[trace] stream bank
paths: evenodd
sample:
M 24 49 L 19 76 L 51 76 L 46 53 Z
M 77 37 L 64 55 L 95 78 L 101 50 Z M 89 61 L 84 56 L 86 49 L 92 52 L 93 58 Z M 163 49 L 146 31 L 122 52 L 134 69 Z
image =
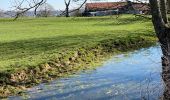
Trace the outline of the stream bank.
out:
M 142 99 L 149 100 L 156 100 L 160 98 L 162 96 L 163 92 L 163 83 L 161 79 L 161 51 L 159 46 L 152 46 L 154 47 L 145 48 L 131 52 L 128 52 L 113 56 L 95 69 L 93 70 L 88 70 L 82 71 L 76 74 L 69 77 L 67 77 L 55 80 L 49 83 L 44 83 L 34 87 L 25 92 L 25 96 L 21 96 L 9 97 L 9 100 L 20 100 L 24 99 L 39 100 L 52 100 L 50 99 L 57 100 L 112 100 L 138 100 Z
M 40 83 L 44 83 L 49 82 L 57 78 L 65 77 L 76 73 L 83 70 L 92 69 L 96 68 L 96 66 L 100 65 L 107 59 L 112 55 L 119 54 L 123 52 L 124 52 L 137 49 L 144 47 L 148 47 L 154 44 L 155 44 L 156 39 L 152 37 L 144 37 L 140 36 L 142 37 L 135 37 L 121 38 L 117 40 L 116 41 L 111 39 L 103 41 L 99 44 L 94 47 L 86 47 L 78 48 L 77 51 L 65 52 L 61 52 L 60 57 L 53 59 L 50 60 L 45 63 L 43 63 L 38 66 L 30 66 L 23 69 L 20 68 L 14 71 L 0 72 L 1 79 L 0 80 L 0 97 L 5 97 L 13 95 L 21 95 L 23 94 L 23 90 L 27 90 L 27 89 L 36 85 Z

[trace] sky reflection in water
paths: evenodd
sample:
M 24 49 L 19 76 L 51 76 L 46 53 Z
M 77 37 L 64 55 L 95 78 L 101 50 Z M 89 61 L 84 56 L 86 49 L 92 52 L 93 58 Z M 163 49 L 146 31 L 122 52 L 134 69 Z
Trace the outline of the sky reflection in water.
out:
M 31 89 L 27 92 L 27 94 L 26 98 L 30 98 L 32 100 L 46 100 L 50 99 L 59 100 L 68 100 L 66 99 L 73 100 L 109 100 L 120 100 L 125 99 L 123 100 L 131 99 L 135 100 L 143 98 L 150 99 L 157 99 L 161 96 L 163 88 L 160 73 L 161 75 L 161 66 L 160 62 L 161 62 L 160 56 L 161 58 L 161 53 L 160 48 L 156 46 L 157 47 L 152 47 L 145 49 L 143 49 L 132 52 L 126 54 L 122 54 L 117 56 L 113 56 L 110 60 L 106 61 L 102 66 L 97 68 L 96 70 L 79 73 L 75 75 L 72 77 L 60 79 L 47 84 L 42 84 Z M 12 97 L 9 99 L 16 100 L 14 99 L 18 100 L 26 97 Z

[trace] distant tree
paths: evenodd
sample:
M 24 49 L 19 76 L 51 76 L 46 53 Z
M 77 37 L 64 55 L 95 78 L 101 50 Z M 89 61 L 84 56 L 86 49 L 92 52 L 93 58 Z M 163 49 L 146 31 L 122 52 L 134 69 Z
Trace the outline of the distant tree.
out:
M 82 15 L 82 14 L 81 10 L 76 10 L 78 11 L 75 11 L 69 14 L 72 16 L 77 17 L 81 17 Z
M 71 1 L 71 0 L 66 1 L 68 0 L 64 0 L 65 6 L 65 16 L 68 17 L 69 17 L 69 8 Z
M 2 10 L 0 10 L 0 17 L 4 17 L 5 15 L 4 16 L 4 11 Z
M 43 1 L 44 2 L 40 3 L 39 4 L 40 0 L 33 0 L 34 5 L 38 4 L 39 5 L 35 6 L 34 11 L 34 15 L 37 16 L 37 10 L 39 7 L 47 2 L 47 0 L 43 0 Z
M 66 17 L 69 17 L 69 13 L 79 10 L 80 10 L 87 1 L 88 0 L 64 0 L 65 6 L 65 11 L 61 14 L 65 14 Z M 69 9 L 71 2 L 75 3 L 79 3 L 81 5 L 75 9 L 74 9 L 70 11 L 69 10 Z
M 17 13 L 16 13 L 15 17 L 14 21 L 15 20 L 23 14 L 32 9 L 35 9 L 34 13 L 36 14 L 36 9 L 37 11 L 38 7 L 47 2 L 45 1 L 47 0 L 14 0 L 13 6 L 15 9 Z
M 54 11 L 56 10 L 52 7 L 53 6 L 47 3 L 42 4 L 44 5 L 39 6 L 39 8 L 37 10 L 37 15 L 35 16 L 40 17 L 45 17 L 54 16 Z

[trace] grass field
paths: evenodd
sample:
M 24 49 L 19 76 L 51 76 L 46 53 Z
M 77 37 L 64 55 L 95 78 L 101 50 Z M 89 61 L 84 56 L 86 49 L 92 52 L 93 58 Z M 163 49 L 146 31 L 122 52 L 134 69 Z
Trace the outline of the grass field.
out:
M 12 19 L 0 19 L 0 97 L 6 97 L 10 95 L 17 95 L 22 93 L 22 91 L 35 85 L 45 81 L 50 81 L 50 80 L 74 73 L 80 70 L 89 69 L 85 66 L 91 67 L 99 62 L 99 63 L 110 54 L 129 50 L 130 49 L 138 48 L 148 44 L 152 44 L 156 42 L 155 34 L 153 31 L 153 27 L 150 20 L 137 17 L 130 15 L 123 15 L 117 19 L 113 16 L 102 17 L 72 18 L 57 17 L 49 18 L 21 18 L 16 21 L 12 21 Z
M 45 62 L 51 59 L 58 57 L 58 54 L 63 53 L 69 51 L 73 51 L 78 48 L 85 47 L 92 47 L 98 44 L 103 40 L 114 39 L 116 40 L 121 39 L 125 39 L 129 37 L 154 37 L 153 27 L 150 20 L 139 18 L 137 18 L 132 15 L 124 15 L 117 19 L 113 17 L 104 17 L 82 18 L 52 18 L 24 19 L 20 19 L 16 21 L 11 21 L 11 19 L 0 19 L 0 71 L 4 71 L 11 70 L 22 67 L 31 66 L 35 66 Z

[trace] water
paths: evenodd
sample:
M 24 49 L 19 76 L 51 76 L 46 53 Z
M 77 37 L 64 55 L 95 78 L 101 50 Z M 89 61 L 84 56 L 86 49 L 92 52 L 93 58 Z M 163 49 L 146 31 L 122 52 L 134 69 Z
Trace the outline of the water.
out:
M 133 100 L 131 99 L 136 100 L 144 98 L 147 99 L 157 99 L 161 96 L 163 91 L 163 87 L 161 78 L 160 73 L 161 75 L 161 53 L 160 48 L 156 46 L 157 47 L 152 47 L 145 49 L 143 49 L 125 54 L 122 54 L 117 56 L 113 56 L 110 60 L 106 61 L 103 65 L 99 67 L 95 70 L 78 73 L 78 74 L 71 77 L 65 78 L 60 79 L 47 84 L 48 83 L 41 84 L 27 91 L 27 95 L 23 97 L 10 97 L 9 99 L 13 100 L 17 100 L 25 98 L 33 100 L 68 100 Z

